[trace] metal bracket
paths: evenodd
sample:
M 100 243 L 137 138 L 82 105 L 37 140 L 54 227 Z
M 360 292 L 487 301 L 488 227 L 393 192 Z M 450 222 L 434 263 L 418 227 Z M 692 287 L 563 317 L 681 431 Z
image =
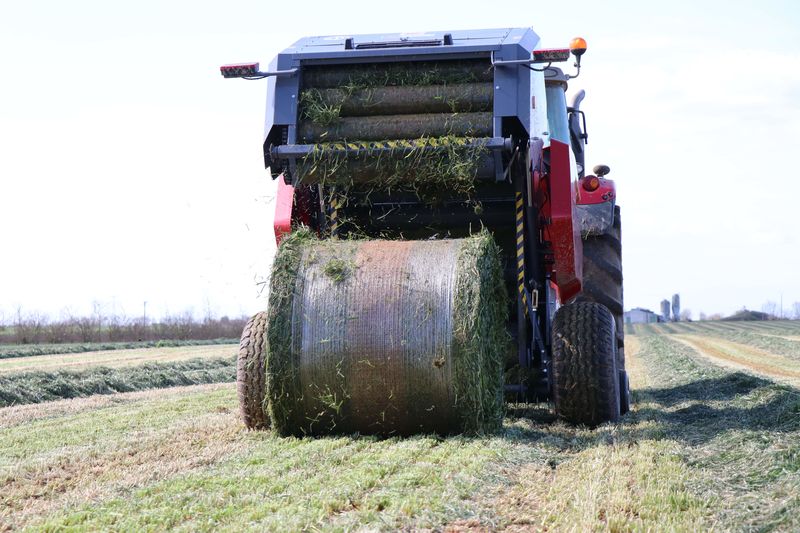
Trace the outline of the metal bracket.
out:
M 253 76 L 243 76 L 242 79 L 249 80 L 258 80 L 270 77 L 292 76 L 296 74 L 299 70 L 298 68 L 293 68 L 288 70 L 268 71 L 264 72 L 260 71 L 256 72 Z

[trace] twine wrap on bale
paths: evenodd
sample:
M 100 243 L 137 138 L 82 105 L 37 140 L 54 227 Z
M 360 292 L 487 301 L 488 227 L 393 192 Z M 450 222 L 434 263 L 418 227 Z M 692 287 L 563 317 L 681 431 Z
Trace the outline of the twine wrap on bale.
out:
M 401 435 L 416 433 L 484 433 L 500 428 L 503 411 L 502 384 L 503 357 L 508 342 L 506 324 L 507 303 L 497 247 L 487 232 L 464 239 L 431 241 L 316 241 L 305 232 L 287 238 L 278 251 L 271 284 L 267 394 L 273 427 L 283 435 L 350 433 Z

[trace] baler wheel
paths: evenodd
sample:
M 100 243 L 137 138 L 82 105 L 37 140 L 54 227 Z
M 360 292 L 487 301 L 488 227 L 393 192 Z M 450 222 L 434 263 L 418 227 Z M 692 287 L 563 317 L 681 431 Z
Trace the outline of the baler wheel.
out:
M 627 383 L 627 376 L 625 372 L 624 342 L 623 276 L 621 254 L 621 220 L 620 207 L 615 205 L 613 226 L 601 235 L 586 237 L 583 241 L 583 286 L 581 294 L 576 298 L 576 302 L 595 302 L 603 305 L 610 310 L 614 318 L 616 327 L 617 367 L 620 373 L 620 384 Z M 621 391 L 621 414 L 627 413 L 629 402 L 629 392 L 626 384 Z
M 587 302 L 567 304 L 558 310 L 553 321 L 553 355 L 552 359 L 553 397 L 556 414 L 569 422 L 593 426 L 610 421 L 617 421 L 620 415 L 619 375 L 617 370 L 615 352 L 615 326 L 612 314 L 603 305 Z
M 248 429 L 264 429 L 270 426 L 264 403 L 266 392 L 266 348 L 267 312 L 260 312 L 250 318 L 243 329 L 237 363 L 237 392 L 243 420 Z

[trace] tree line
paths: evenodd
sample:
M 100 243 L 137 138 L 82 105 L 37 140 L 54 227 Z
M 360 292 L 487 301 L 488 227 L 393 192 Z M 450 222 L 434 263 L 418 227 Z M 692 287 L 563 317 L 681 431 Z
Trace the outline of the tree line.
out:
M 190 312 L 166 316 L 156 321 L 140 317 L 133 318 L 120 315 L 104 315 L 96 305 L 94 312 L 88 316 L 77 316 L 67 313 L 59 319 L 52 319 L 46 314 L 35 312 L 24 312 L 20 307 L 10 318 L 0 318 L 0 344 L 82 343 L 109 342 L 129 342 L 163 340 L 184 340 L 239 339 L 247 317 L 231 318 L 227 316 L 218 317 L 208 316 L 199 320 Z

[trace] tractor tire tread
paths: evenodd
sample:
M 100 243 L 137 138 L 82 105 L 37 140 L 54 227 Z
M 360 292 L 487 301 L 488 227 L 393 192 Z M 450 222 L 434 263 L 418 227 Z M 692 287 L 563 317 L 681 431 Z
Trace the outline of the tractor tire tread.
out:
M 264 429 L 270 426 L 269 419 L 264 405 L 266 394 L 266 344 L 267 312 L 260 312 L 250 318 L 243 329 L 237 361 L 237 392 L 242 420 L 248 429 Z
M 588 302 L 566 304 L 557 311 L 553 324 L 553 359 L 552 363 L 553 385 L 553 400 L 557 416 L 575 424 L 582 424 L 593 427 L 605 422 L 616 422 L 620 416 L 620 395 L 614 343 L 614 319 L 610 312 L 600 304 Z
M 583 272 L 584 278 L 582 292 L 575 298 L 575 302 L 594 302 L 605 306 L 612 314 L 615 320 L 617 343 L 617 365 L 620 370 L 624 370 L 625 366 L 624 351 L 624 319 L 623 276 L 621 250 L 621 214 L 619 205 L 614 207 L 614 221 L 611 228 L 602 235 L 586 237 L 583 241 Z

